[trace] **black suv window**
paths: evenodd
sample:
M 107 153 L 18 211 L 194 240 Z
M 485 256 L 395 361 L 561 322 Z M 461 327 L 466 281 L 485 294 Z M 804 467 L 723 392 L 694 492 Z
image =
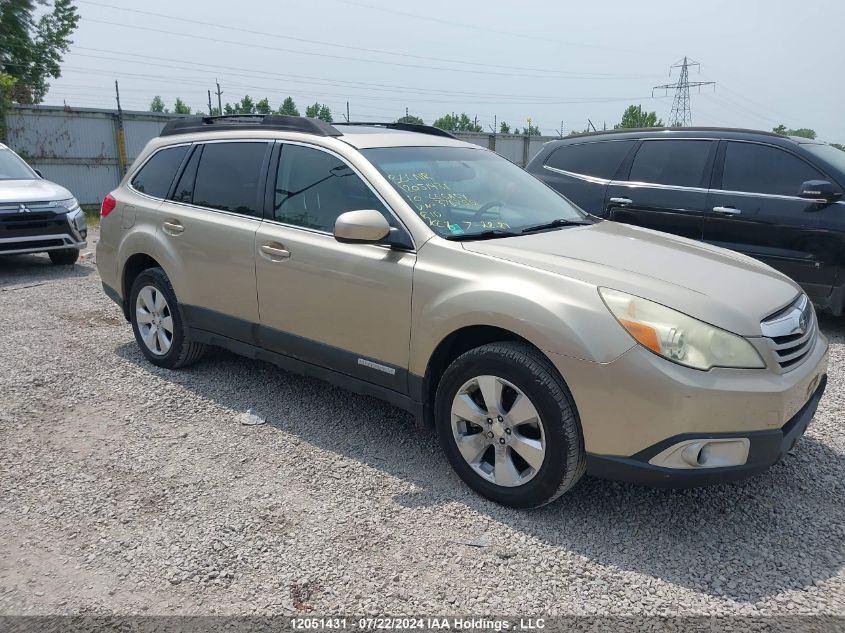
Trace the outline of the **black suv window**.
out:
M 553 168 L 575 173 L 609 180 L 614 177 L 618 168 L 626 155 L 636 142 L 635 140 L 593 142 L 574 145 L 563 145 L 552 153 L 547 159 L 545 164 Z
M 184 169 L 170 199 L 180 202 L 191 203 L 193 199 L 193 195 L 199 161 L 204 146 L 199 145 L 194 148 L 194 151 Z
M 821 173 L 799 158 L 779 148 L 752 143 L 728 142 L 725 155 L 722 190 L 797 196 L 801 186 L 807 180 L 827 179 Z
M 269 143 L 263 142 L 222 142 L 204 144 L 197 169 L 192 202 L 196 205 L 240 214 L 258 216 L 260 212 L 258 185 L 261 173 L 261 169 Z
M 278 222 L 329 232 L 333 232 L 336 219 L 342 213 L 353 210 L 374 209 L 380 211 L 390 222 L 390 217 L 382 203 L 348 165 L 333 155 L 320 150 L 292 144 L 283 146 L 276 180 L 274 216 Z
M 704 171 L 713 142 L 708 140 L 648 140 L 643 142 L 634 159 L 629 176 L 629 181 L 653 183 L 675 186 L 697 187 L 703 184 Z
M 190 146 L 184 145 L 160 150 L 151 157 L 134 177 L 131 182 L 133 188 L 138 191 L 154 197 L 162 198 L 166 196 L 175 175 Z

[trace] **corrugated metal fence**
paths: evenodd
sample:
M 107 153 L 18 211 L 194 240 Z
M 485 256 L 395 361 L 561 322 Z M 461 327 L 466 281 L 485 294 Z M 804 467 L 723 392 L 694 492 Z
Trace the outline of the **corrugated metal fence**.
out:
M 16 106 L 6 117 L 6 144 L 17 152 L 48 179 L 68 188 L 84 204 L 99 204 L 104 194 L 116 187 L 120 180 L 124 169 L 135 159 L 148 141 L 158 135 L 163 125 L 175 115 L 144 112 L 123 112 L 123 134 L 127 166 L 122 165 L 119 151 L 118 114 L 116 110 L 80 108 L 69 109 L 55 106 Z M 517 165 L 524 166 L 551 137 L 474 133 L 455 133 L 462 140 L 492 149 Z

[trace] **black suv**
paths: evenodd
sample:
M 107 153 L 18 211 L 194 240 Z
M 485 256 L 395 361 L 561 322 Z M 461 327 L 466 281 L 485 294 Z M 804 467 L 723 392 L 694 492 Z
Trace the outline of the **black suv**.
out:
M 663 231 L 738 251 L 768 264 L 799 282 L 817 305 L 839 316 L 845 309 L 845 152 L 822 142 L 749 130 L 714 128 L 654 128 L 585 134 L 547 143 L 526 169 L 593 215 Z

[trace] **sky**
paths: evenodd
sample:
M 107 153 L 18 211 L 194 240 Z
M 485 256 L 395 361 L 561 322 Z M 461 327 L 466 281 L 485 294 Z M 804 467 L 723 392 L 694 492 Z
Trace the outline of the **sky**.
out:
M 715 81 L 715 85 L 691 89 L 692 124 L 770 129 L 778 124 L 816 129 L 821 139 L 845 144 L 845 37 L 845 3 L 838 0 L 736 0 L 623 2 L 614 0 L 570 1 L 433 0 L 400 3 L 381 0 L 237 0 L 144 0 L 76 0 L 82 18 L 59 80 L 54 80 L 44 103 L 114 108 L 114 81 L 118 79 L 123 109 L 146 111 L 153 96 L 160 95 L 171 109 L 178 96 L 195 110 L 208 111 L 207 90 L 222 86 L 222 102 L 234 102 L 247 93 L 256 101 L 266 96 L 275 108 L 290 94 L 304 115 L 305 106 L 316 101 L 330 106 L 335 120 L 342 120 L 348 106 L 352 120 L 393 120 L 408 111 L 430 123 L 444 113 L 465 112 L 489 130 L 495 121 L 523 127 L 530 121 L 548 135 L 586 129 L 589 118 L 598 129 L 618 123 L 626 106 L 638 103 L 668 123 L 674 93 L 652 87 L 677 81 L 680 68 L 669 68 L 685 56 L 701 64 L 690 68 L 690 81 Z

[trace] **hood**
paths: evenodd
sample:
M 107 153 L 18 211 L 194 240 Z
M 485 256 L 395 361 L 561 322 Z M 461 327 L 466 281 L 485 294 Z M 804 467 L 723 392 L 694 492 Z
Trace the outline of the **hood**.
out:
M 517 237 L 462 243 L 464 249 L 562 275 L 600 287 L 609 287 L 654 301 L 729 331 L 746 336 L 761 336 L 760 321 L 792 302 L 801 291 L 798 285 L 769 266 L 741 254 L 668 234 L 609 221 L 604 221 L 591 225 L 557 230 Z
M 27 180 L 0 180 L 0 204 L 13 203 L 44 202 L 67 199 L 73 197 L 70 191 L 56 184 L 44 179 L 31 179 Z

